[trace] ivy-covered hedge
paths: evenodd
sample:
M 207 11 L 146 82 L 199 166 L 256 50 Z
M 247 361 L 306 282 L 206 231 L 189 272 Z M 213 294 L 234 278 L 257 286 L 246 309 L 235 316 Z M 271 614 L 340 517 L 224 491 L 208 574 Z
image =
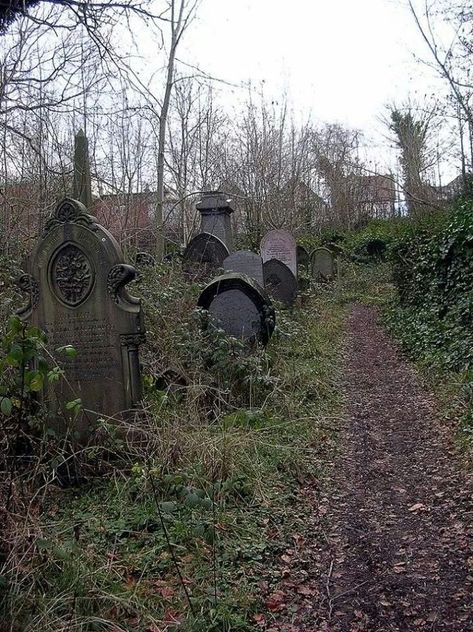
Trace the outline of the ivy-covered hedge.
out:
M 421 224 L 412 225 L 405 235 L 392 245 L 393 279 L 398 290 L 399 304 L 390 314 L 389 321 L 396 334 L 410 354 L 417 360 L 425 360 L 456 371 L 473 370 L 473 200 L 459 200 L 450 213 L 433 215 Z

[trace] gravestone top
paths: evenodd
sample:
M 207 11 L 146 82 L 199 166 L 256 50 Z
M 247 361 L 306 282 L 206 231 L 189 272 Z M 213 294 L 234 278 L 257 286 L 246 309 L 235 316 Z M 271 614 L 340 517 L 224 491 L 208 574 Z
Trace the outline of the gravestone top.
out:
M 229 251 L 225 244 L 217 237 L 209 233 L 200 233 L 191 240 L 184 251 L 183 259 L 189 270 L 189 263 L 192 262 L 213 268 L 222 266 L 224 259 L 229 256 Z
M 231 213 L 235 212 L 231 203 L 232 201 L 228 195 L 219 191 L 210 191 L 203 194 L 202 199 L 195 205 L 201 216 L 200 233 L 209 233 L 219 238 L 226 246 L 230 253 L 233 249 L 233 239 L 231 221 Z
M 288 307 L 294 304 L 297 294 L 297 281 L 289 268 L 284 263 L 277 259 L 272 259 L 263 263 L 263 270 L 266 290 L 276 299 Z
M 276 259 L 284 263 L 291 271 L 295 278 L 297 278 L 297 251 L 296 242 L 293 236 L 288 231 L 281 229 L 276 229 L 268 232 L 262 239 L 260 248 L 262 258 L 264 263 L 272 259 Z
M 336 275 L 336 263 L 334 255 L 329 248 L 321 247 L 316 249 L 311 253 L 312 271 L 312 277 L 318 282 L 325 282 L 333 280 Z
M 202 292 L 198 301 L 198 306 L 208 311 L 214 322 L 224 330 L 227 334 L 250 343 L 259 342 L 264 345 L 269 341 L 275 326 L 275 312 L 270 300 L 263 289 L 252 279 L 244 274 L 232 273 L 226 273 L 213 280 Z
M 156 261 L 154 257 L 150 253 L 146 252 L 138 252 L 135 257 L 135 264 L 140 267 L 153 267 L 156 265 Z
M 47 392 L 53 426 L 62 434 L 71 431 L 81 442 L 88 439 L 98 417 L 113 418 L 120 417 L 138 404 L 141 397 L 141 386 L 138 350 L 145 333 L 140 301 L 129 295 L 125 286 L 135 278 L 135 268 L 124 263 L 121 251 L 113 236 L 94 219 L 79 201 L 66 198 L 57 207 L 28 262 L 28 273 L 23 275 L 19 282 L 20 288 L 29 293 L 30 301 L 18 314 L 46 332 L 50 354 L 65 371 L 65 377 Z M 80 398 L 83 411 L 76 418 L 68 419 L 65 403 Z M 57 349 L 67 345 L 73 346 L 78 354 L 74 357 L 63 358 Z
M 253 252 L 240 250 L 229 255 L 223 262 L 223 267 L 225 271 L 230 272 L 242 273 L 255 280 L 262 287 L 264 287 L 263 266 L 261 256 Z

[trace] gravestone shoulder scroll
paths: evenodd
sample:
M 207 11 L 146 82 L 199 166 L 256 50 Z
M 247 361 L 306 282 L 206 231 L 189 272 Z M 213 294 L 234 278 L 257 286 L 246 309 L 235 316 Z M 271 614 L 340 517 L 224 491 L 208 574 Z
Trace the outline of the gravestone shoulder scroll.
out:
M 288 231 L 280 229 L 276 229 L 268 232 L 263 238 L 260 245 L 261 255 L 264 263 L 272 259 L 276 259 L 284 263 L 291 271 L 295 278 L 297 278 L 297 248 L 295 239 Z
M 312 269 L 312 277 L 317 282 L 330 282 L 336 277 L 336 262 L 332 251 L 325 247 L 315 248 L 311 255 Z
M 88 439 L 98 417 L 120 418 L 137 405 L 141 398 L 141 384 L 138 351 L 145 334 L 140 301 L 127 293 L 126 285 L 135 278 L 135 268 L 124 263 L 120 247 L 110 233 L 88 214 L 84 205 L 76 200 L 66 198 L 58 206 L 46 225 L 45 230 L 29 260 L 28 272 L 19 279 L 19 287 L 29 294 L 30 301 L 18 314 L 46 332 L 50 353 L 65 370 L 65 378 L 59 381 L 47 394 L 50 407 L 52 426 L 61 433 L 72 431 L 81 442 Z M 72 422 L 68 420 L 64 405 L 74 399 L 81 399 L 82 411 Z M 77 353 L 75 357 L 64 357 L 57 349 L 67 345 L 74 347 Z
M 261 256 L 253 252 L 241 250 L 233 253 L 226 258 L 223 263 L 223 267 L 226 272 L 230 272 L 241 273 L 255 280 L 260 286 L 264 287 L 263 266 Z
M 229 251 L 225 244 L 217 237 L 209 233 L 201 233 L 191 239 L 184 252 L 183 259 L 185 267 L 189 270 L 189 263 L 194 263 L 207 266 L 212 268 L 221 267 L 225 258 L 229 256 Z
M 144 251 L 142 252 L 138 252 L 135 257 L 135 265 L 140 268 L 153 267 L 156 265 L 156 261 L 154 257 L 149 253 Z
M 215 324 L 223 329 L 227 334 L 251 344 L 257 342 L 267 344 L 273 332 L 275 324 L 275 312 L 270 300 L 261 286 L 248 276 L 236 273 L 227 273 L 216 278 L 203 290 L 198 301 L 198 306 L 208 311 L 211 318 Z
M 291 307 L 295 302 L 297 295 L 297 281 L 291 271 L 284 263 L 277 259 L 272 259 L 263 263 L 263 270 L 265 283 L 265 287 L 270 295 L 287 307 Z

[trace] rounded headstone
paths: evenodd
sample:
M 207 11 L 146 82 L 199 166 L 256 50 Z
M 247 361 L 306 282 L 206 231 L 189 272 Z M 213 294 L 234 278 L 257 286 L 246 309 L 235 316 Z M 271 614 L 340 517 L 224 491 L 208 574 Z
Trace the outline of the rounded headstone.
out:
M 265 283 L 265 287 L 270 294 L 276 299 L 288 307 L 293 305 L 297 295 L 297 280 L 288 267 L 284 263 L 277 259 L 271 259 L 263 264 L 263 271 Z
M 273 332 L 275 324 L 275 312 L 270 300 L 261 286 L 248 276 L 235 273 L 227 273 L 216 278 L 204 289 L 199 298 L 198 305 L 208 311 L 214 322 L 229 335 L 249 343 L 259 342 L 266 345 Z
M 329 249 L 322 247 L 314 250 L 311 255 L 312 267 L 312 277 L 317 282 L 328 282 L 333 280 L 336 275 L 336 264 L 334 255 Z
M 297 278 L 297 248 L 295 239 L 288 231 L 281 229 L 276 229 L 268 232 L 263 238 L 260 245 L 261 255 L 264 263 L 272 259 L 276 259 L 284 263 L 291 271 L 295 278 Z
M 242 273 L 255 280 L 259 283 L 260 286 L 264 287 L 263 266 L 261 256 L 253 252 L 241 250 L 231 254 L 223 261 L 223 267 L 226 272 L 231 272 Z
M 184 252 L 183 257 L 184 262 L 189 268 L 188 264 L 193 262 L 202 265 L 206 265 L 210 267 L 221 267 L 225 258 L 229 256 L 229 251 L 225 244 L 217 237 L 209 233 L 200 233 L 189 242 Z

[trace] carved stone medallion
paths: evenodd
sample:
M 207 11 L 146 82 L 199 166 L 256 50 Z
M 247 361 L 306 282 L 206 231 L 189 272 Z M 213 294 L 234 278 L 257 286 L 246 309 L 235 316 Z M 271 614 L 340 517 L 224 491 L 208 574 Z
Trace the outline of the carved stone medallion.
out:
M 94 274 L 89 261 L 80 248 L 73 244 L 68 244 L 61 249 L 54 260 L 51 269 L 51 282 L 57 296 L 64 304 L 71 306 L 76 306 L 83 302 L 89 294 L 93 286 Z

